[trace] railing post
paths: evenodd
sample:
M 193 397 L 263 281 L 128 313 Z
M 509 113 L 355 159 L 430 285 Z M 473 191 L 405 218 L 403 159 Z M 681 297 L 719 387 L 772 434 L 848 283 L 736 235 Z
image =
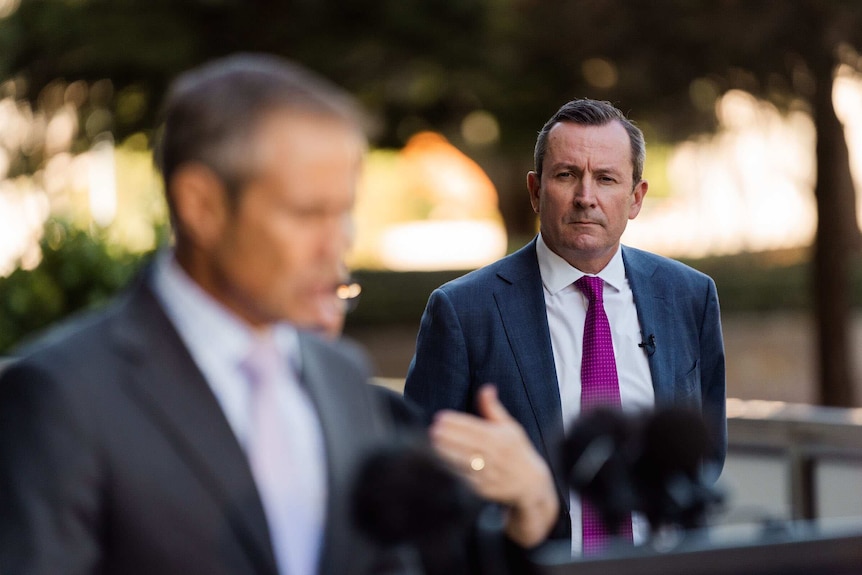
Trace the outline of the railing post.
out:
M 817 511 L 815 498 L 815 458 L 804 449 L 791 446 L 788 450 L 788 457 L 790 488 L 790 503 L 792 518 L 798 520 L 808 520 L 815 519 Z

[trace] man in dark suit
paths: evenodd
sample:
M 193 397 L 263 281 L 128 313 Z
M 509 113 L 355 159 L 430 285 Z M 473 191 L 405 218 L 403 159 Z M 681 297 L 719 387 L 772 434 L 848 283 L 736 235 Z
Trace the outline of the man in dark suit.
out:
M 590 100 L 575 100 L 564 105 L 543 127 L 535 147 L 535 169 L 526 177 L 531 203 L 540 220 L 540 234 L 525 247 L 495 263 L 442 286 L 432 293 L 422 319 L 416 351 L 406 379 L 405 396 L 422 406 L 430 415 L 442 409 L 476 413 L 476 392 L 486 383 L 495 384 L 502 404 L 525 429 L 534 446 L 550 464 L 557 485 L 561 514 L 554 536 L 571 537 L 575 554 L 581 549 L 580 502 L 569 495 L 560 444 L 570 423 L 580 414 L 582 346 L 588 301 L 573 283 L 584 275 L 600 277 L 612 336 L 621 405 L 624 410 L 639 410 L 668 405 L 691 407 L 701 412 L 714 444 L 711 461 L 715 473 L 723 463 L 726 446 L 724 355 L 716 287 L 709 277 L 683 264 L 619 244 L 628 220 L 637 217 L 649 185 L 642 178 L 645 148 L 642 132 L 611 104 Z M 469 443 L 469 433 L 459 436 L 461 458 L 472 451 L 483 452 L 482 442 Z M 483 453 L 486 466 L 494 465 L 495 453 Z
M 235 56 L 180 75 L 168 94 L 159 158 L 175 233 L 175 247 L 160 254 L 124 295 L 105 309 L 72 321 L 20 351 L 0 379 L 0 571 L 7 575 L 115 574 L 170 575 L 363 573 L 377 551 L 357 533 L 349 519 L 351 482 L 365 454 L 392 438 L 388 412 L 366 384 L 368 373 L 363 357 L 350 347 L 327 343 L 299 329 L 319 321 L 341 276 L 344 253 L 350 242 L 350 213 L 365 140 L 353 107 L 339 90 L 288 62 L 264 56 Z M 248 375 L 250 351 L 267 349 L 275 370 L 266 376 Z M 275 447 L 257 420 L 288 426 Z M 291 471 L 284 483 L 266 467 L 278 466 L 285 458 Z M 272 383 L 268 404 L 257 400 L 264 379 Z M 263 451 L 274 447 L 281 456 L 266 458 Z

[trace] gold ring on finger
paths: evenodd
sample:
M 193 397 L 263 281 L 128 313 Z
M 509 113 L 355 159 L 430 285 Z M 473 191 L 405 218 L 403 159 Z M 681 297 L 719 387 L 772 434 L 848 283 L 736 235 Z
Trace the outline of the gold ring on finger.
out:
M 486 462 L 484 458 L 481 454 L 475 454 L 470 459 L 470 468 L 475 471 L 480 471 L 484 469 L 486 465 Z

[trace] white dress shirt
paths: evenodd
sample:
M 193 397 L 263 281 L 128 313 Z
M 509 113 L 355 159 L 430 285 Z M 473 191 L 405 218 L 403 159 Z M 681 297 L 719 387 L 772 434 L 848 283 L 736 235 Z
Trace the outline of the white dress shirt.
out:
M 544 291 L 544 295 L 561 402 L 564 429 L 566 433 L 580 413 L 582 346 L 588 299 L 574 284 L 584 273 L 569 264 L 547 246 L 540 233 L 536 246 L 537 255 Z M 604 307 L 611 329 L 620 390 L 622 409 L 627 412 L 637 412 L 652 408 L 656 402 L 646 353 L 638 345 L 643 339 L 632 292 L 626 275 L 621 249 L 617 250 L 607 266 L 597 274 L 604 282 Z M 570 498 L 572 526 L 572 549 L 574 556 L 581 553 L 582 544 L 580 501 L 573 493 Z M 634 516 L 633 532 L 636 543 L 644 539 L 646 525 L 642 517 Z
M 248 357 L 257 334 L 245 323 L 215 300 L 195 283 L 178 264 L 171 253 L 166 252 L 158 255 L 152 280 L 152 287 L 163 308 L 211 389 L 240 444 L 246 449 L 249 438 L 251 406 L 251 387 L 241 365 Z M 303 486 L 302 492 L 294 494 L 308 510 L 306 525 L 297 525 L 296 540 L 302 540 L 301 546 L 294 541 L 272 541 L 280 572 L 292 575 L 312 575 L 316 573 L 323 536 L 327 492 L 325 446 L 317 412 L 306 392 L 299 383 L 300 361 L 297 331 L 293 326 L 283 323 L 272 326 L 272 334 L 281 355 L 292 368 L 284 370 L 284 381 L 279 384 L 277 401 L 286 421 L 290 422 L 289 455 L 299 477 L 297 482 Z

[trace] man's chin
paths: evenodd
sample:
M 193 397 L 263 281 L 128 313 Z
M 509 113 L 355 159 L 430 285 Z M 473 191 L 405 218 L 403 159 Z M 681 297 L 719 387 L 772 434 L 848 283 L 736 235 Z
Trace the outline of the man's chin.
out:
M 566 241 L 564 245 L 564 250 L 571 253 L 586 257 L 590 257 L 594 255 L 599 254 L 607 249 L 607 247 L 604 242 L 592 235 L 588 234 L 581 234 Z

